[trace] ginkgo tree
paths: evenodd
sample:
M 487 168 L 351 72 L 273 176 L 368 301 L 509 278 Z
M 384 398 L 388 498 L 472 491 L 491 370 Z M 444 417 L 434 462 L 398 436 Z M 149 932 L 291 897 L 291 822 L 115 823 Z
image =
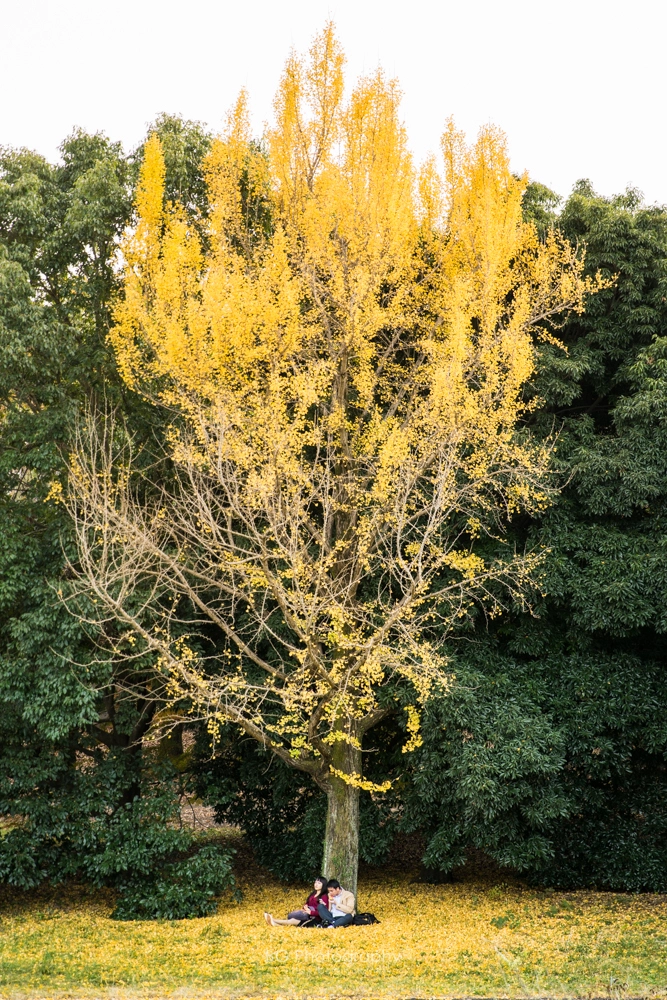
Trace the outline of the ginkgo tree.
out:
M 493 615 L 507 595 L 522 601 L 532 582 L 540 553 L 502 552 L 502 528 L 515 513 L 540 511 L 551 497 L 550 444 L 532 440 L 526 429 L 526 386 L 536 366 L 536 346 L 569 310 L 580 310 L 593 285 L 582 278 L 582 255 L 554 232 L 542 239 L 520 212 L 526 181 L 511 174 L 504 134 L 488 126 L 471 147 L 450 123 L 442 140 L 444 164 L 413 165 L 400 117 L 398 87 L 380 72 L 359 81 L 346 98 L 343 54 L 329 25 L 304 59 L 290 56 L 275 99 L 275 121 L 261 144 L 252 140 L 244 94 L 206 160 L 209 212 L 205 233 L 191 225 L 184 207 L 164 201 L 164 156 L 156 136 L 146 143 L 133 227 L 123 241 L 124 291 L 116 309 L 112 341 L 124 381 L 169 413 L 168 450 L 175 474 L 161 485 L 139 471 L 130 446 L 110 420 L 90 421 L 71 460 L 69 500 L 80 546 L 73 590 L 88 597 L 88 614 L 119 658 L 152 662 L 155 698 L 207 721 L 214 739 L 219 724 L 231 721 L 290 765 L 312 776 L 328 797 L 323 870 L 356 890 L 360 789 L 384 790 L 364 780 L 363 756 L 370 729 L 391 712 L 404 713 L 407 752 L 419 745 L 420 708 L 435 689 L 450 684 L 446 639 L 477 602 Z

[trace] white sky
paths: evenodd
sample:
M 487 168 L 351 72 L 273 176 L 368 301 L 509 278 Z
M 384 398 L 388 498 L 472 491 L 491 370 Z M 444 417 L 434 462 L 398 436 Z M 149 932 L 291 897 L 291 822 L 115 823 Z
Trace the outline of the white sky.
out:
M 352 78 L 381 64 L 390 75 L 398 77 L 404 93 L 404 117 L 417 158 L 436 150 L 444 119 L 451 114 L 472 139 L 480 125 L 490 120 L 507 131 L 515 170 L 527 169 L 532 177 L 566 195 L 577 178 L 588 177 L 603 195 L 621 191 L 629 184 L 639 187 L 649 202 L 667 202 L 667 2 L 661 0 L 415 0 L 112 0 L 0 0 L 0 145 L 26 145 L 55 159 L 58 144 L 77 125 L 135 146 L 159 111 L 176 112 L 218 128 L 241 86 L 248 88 L 258 133 L 271 114 L 271 102 L 288 49 L 306 50 L 313 34 L 332 16 L 348 58 L 348 72 Z

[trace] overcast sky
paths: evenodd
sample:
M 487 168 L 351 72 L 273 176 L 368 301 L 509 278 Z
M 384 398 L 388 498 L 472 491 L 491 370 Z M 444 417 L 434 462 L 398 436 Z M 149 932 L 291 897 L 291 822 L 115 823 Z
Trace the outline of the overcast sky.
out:
M 390 75 L 398 77 L 404 93 L 404 117 L 417 157 L 437 149 L 444 120 L 451 114 L 472 139 L 481 124 L 491 121 L 508 133 L 514 167 L 566 195 L 579 177 L 588 177 L 602 194 L 613 194 L 632 184 L 642 190 L 648 202 L 667 202 L 667 143 L 666 84 L 667 4 L 662 0 L 437 0 L 225 0 L 0 0 L 0 145 L 28 146 L 54 159 L 60 142 L 76 126 L 103 132 L 132 148 L 143 136 L 147 124 L 161 111 L 176 112 L 218 128 L 241 86 L 249 90 L 257 132 L 271 115 L 271 102 L 288 49 L 304 50 L 328 17 L 333 18 L 347 55 L 350 78 L 381 64 Z

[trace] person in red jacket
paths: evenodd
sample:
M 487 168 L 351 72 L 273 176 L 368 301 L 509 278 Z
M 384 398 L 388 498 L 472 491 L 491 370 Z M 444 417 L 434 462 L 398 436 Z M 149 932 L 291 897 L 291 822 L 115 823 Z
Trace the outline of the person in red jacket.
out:
M 301 909 L 290 912 L 286 919 L 276 919 L 268 912 L 264 913 L 265 921 L 271 926 L 297 926 L 313 918 L 319 922 L 318 907 L 321 903 L 328 908 L 327 879 L 320 875 L 314 881 L 314 892 L 310 894 L 305 904 Z

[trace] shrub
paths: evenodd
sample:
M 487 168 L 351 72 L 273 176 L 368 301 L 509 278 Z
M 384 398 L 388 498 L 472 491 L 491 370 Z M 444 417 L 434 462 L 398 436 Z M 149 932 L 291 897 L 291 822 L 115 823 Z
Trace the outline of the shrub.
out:
M 192 857 L 167 865 L 162 872 L 133 877 L 124 885 L 112 916 L 116 920 L 181 919 L 207 916 L 217 911 L 217 896 L 227 889 L 234 889 L 235 882 L 231 867 L 231 857 L 234 852 L 207 845 Z

